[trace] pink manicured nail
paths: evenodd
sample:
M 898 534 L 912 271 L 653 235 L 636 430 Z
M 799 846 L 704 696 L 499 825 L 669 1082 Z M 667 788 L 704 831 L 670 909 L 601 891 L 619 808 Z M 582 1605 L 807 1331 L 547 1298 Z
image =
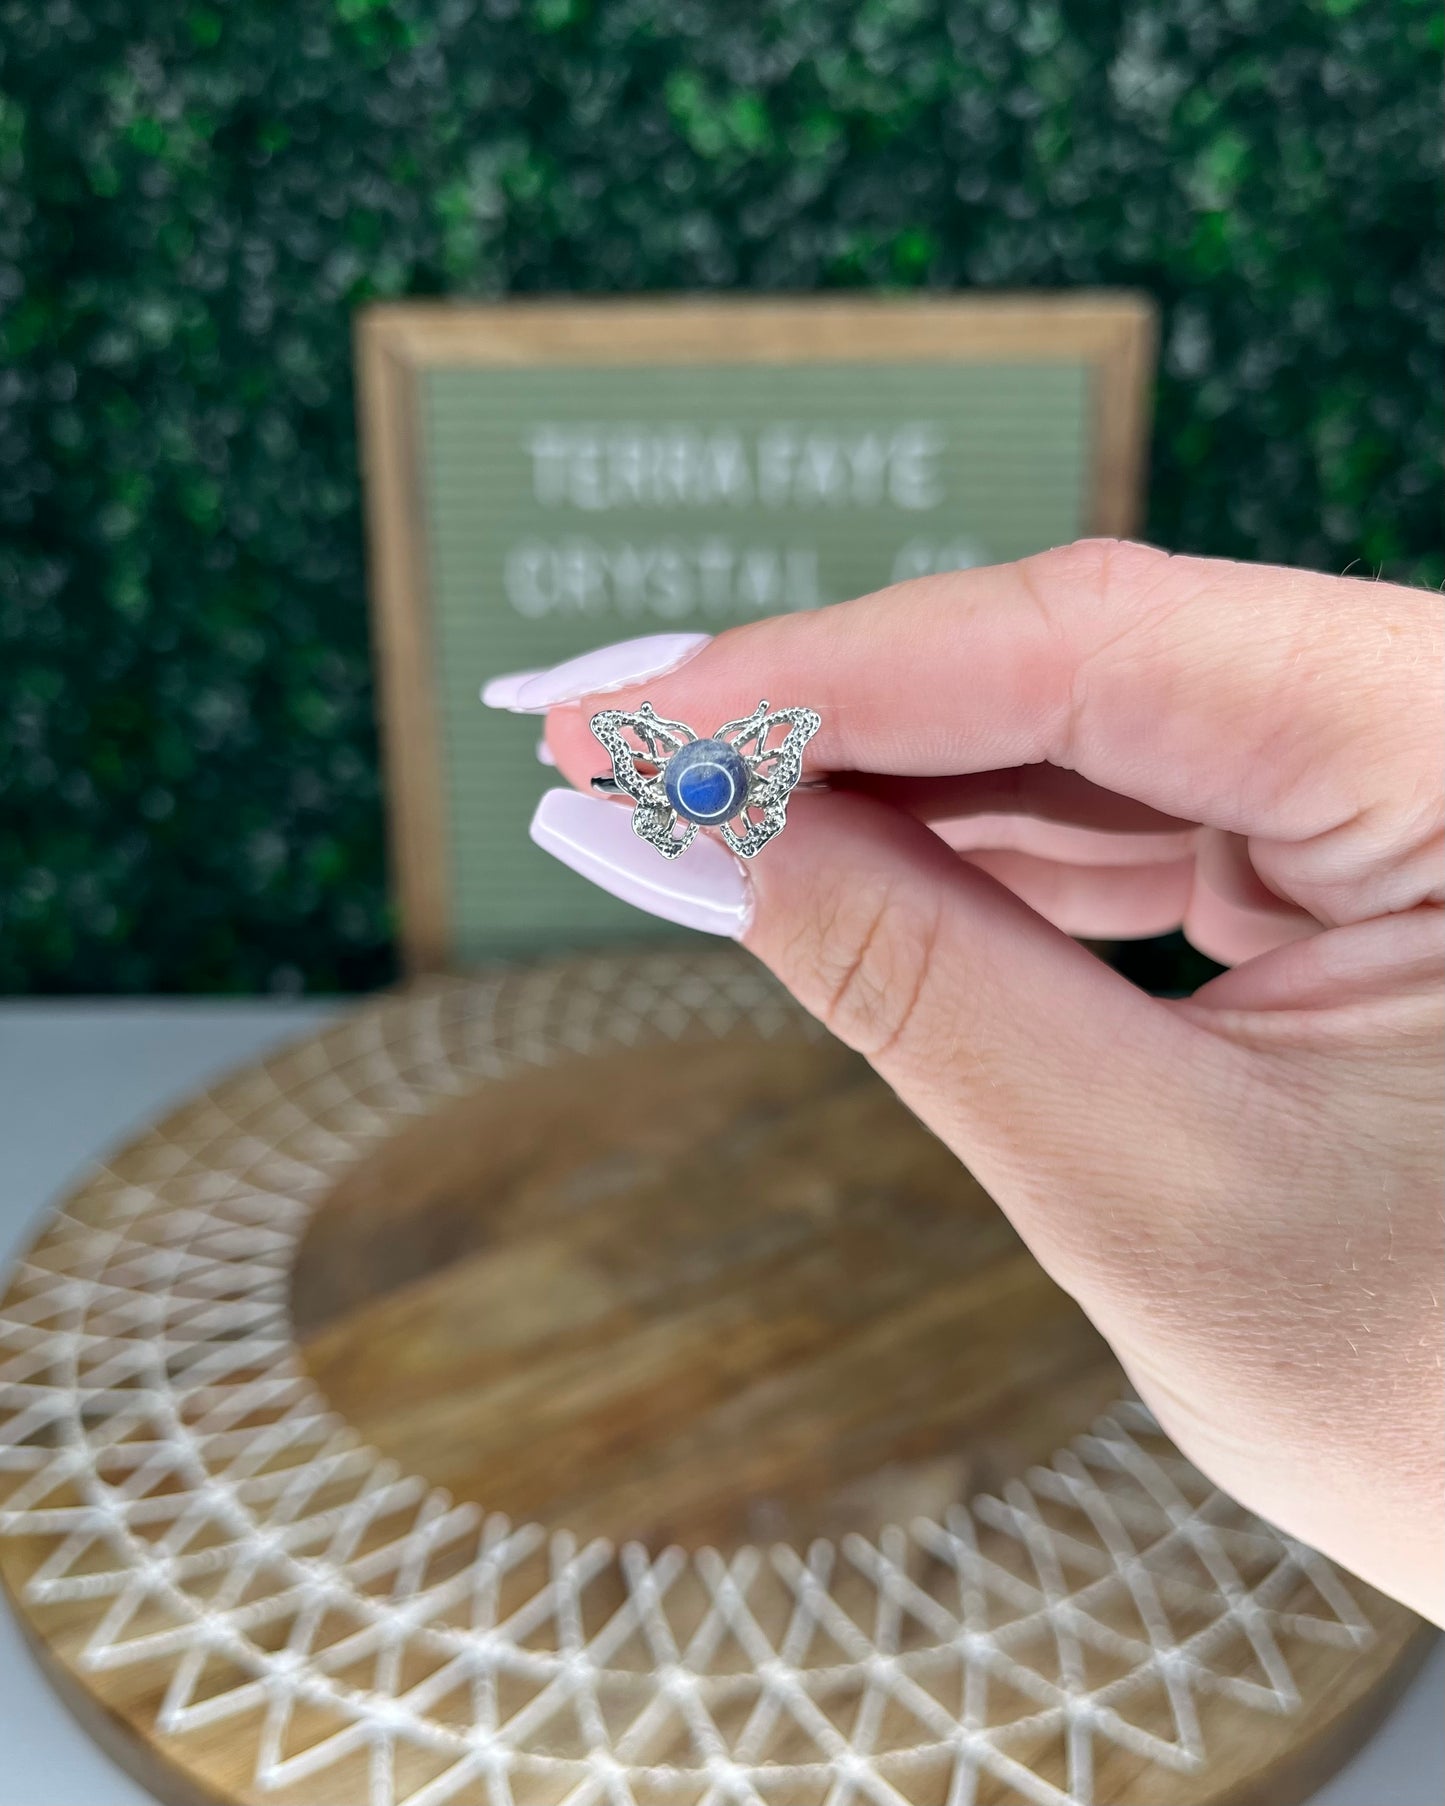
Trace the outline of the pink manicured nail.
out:
M 527 671 L 501 675 L 489 681 L 481 690 L 481 700 L 489 707 L 520 713 L 543 713 L 552 707 L 586 696 L 650 679 L 671 671 L 709 642 L 708 634 L 671 633 L 645 636 L 605 646 L 541 671 Z
M 566 788 L 548 790 L 539 802 L 529 830 L 534 843 L 613 896 L 668 921 L 737 940 L 746 931 L 751 913 L 751 891 L 741 864 L 722 844 L 700 834 L 685 853 L 668 862 L 632 832 L 629 808 Z
M 534 679 L 545 674 L 544 669 L 531 669 L 499 676 L 488 681 L 480 689 L 480 700 L 487 706 L 499 709 L 511 709 L 514 705 L 514 699 L 522 687 Z

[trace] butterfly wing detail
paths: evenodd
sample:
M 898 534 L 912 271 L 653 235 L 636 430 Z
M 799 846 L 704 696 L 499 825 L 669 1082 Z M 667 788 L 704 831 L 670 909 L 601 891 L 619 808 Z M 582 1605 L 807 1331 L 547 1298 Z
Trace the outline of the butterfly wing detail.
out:
M 685 724 L 660 718 L 646 701 L 636 711 L 602 710 L 592 716 L 589 727 L 611 759 L 613 775 L 619 790 L 633 800 L 632 831 L 667 859 L 678 857 L 696 836 L 697 825 L 683 821 L 680 835 L 677 831 L 679 819 L 667 801 L 659 769 L 670 755 L 697 737 Z
M 822 723 L 816 711 L 806 708 L 771 710 L 763 700 L 751 716 L 725 724 L 715 736 L 732 744 L 747 760 L 751 776 L 747 810 L 741 815 L 742 833 L 735 832 L 731 825 L 722 826 L 722 835 L 729 847 L 741 857 L 752 858 L 785 826 L 788 800 L 801 775 L 804 749 Z M 777 729 L 785 729 L 782 740 L 770 746 L 769 739 Z M 760 812 L 760 819 L 754 819 L 753 811 Z

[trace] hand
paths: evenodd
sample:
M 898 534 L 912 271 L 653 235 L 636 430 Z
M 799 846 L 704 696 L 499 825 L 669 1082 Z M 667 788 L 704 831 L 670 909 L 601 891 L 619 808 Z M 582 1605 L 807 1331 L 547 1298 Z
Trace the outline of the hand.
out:
M 605 763 L 586 726 L 593 709 L 642 701 L 704 730 L 767 699 L 821 712 L 808 763 L 845 787 L 793 798 L 787 829 L 746 868 L 710 838 L 668 863 L 632 835 L 619 804 L 554 790 L 539 808 L 534 837 L 601 885 L 666 916 L 737 936 L 837 1035 L 857 1049 L 988 1187 L 1049 1273 L 1081 1302 L 1179 1448 L 1238 1500 L 1424 1613 L 1442 1610 L 1441 1133 L 1444 1120 L 1440 598 L 1383 584 L 1179 558 L 1135 545 L 1087 542 L 1006 566 L 916 581 L 839 607 L 742 626 L 711 641 L 660 635 L 488 689 L 494 704 L 550 711 L 546 739 L 563 773 L 580 787 Z M 1068 936 L 1153 935 L 1181 924 L 1197 947 L 1234 967 L 1184 1001 L 1148 998 Z

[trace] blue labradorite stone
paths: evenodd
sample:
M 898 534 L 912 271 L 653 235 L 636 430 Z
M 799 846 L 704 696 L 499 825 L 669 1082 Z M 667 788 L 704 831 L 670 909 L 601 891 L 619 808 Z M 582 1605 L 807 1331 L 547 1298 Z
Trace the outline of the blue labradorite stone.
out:
M 669 804 L 681 817 L 701 825 L 718 825 L 740 812 L 747 797 L 748 773 L 745 761 L 732 745 L 716 739 L 700 739 L 681 748 L 668 759 L 663 772 L 664 789 Z

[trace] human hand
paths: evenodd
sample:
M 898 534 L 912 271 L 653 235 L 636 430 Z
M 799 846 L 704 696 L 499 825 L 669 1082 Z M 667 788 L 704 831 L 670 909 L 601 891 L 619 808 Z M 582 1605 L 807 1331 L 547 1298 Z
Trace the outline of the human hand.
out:
M 602 766 L 589 714 L 642 701 L 705 730 L 767 698 L 821 712 L 806 766 L 841 787 L 793 798 L 787 830 L 747 867 L 707 836 L 672 863 L 634 837 L 617 803 L 555 789 L 540 804 L 533 837 L 588 878 L 658 914 L 740 938 L 835 1033 L 858 1050 L 985 1184 L 1052 1277 L 1080 1301 L 1178 1447 L 1238 1500 L 1431 1617 L 1442 1613 L 1441 1147 L 1444 1094 L 1440 598 L 1384 584 L 1180 558 L 1128 543 L 1084 542 L 1014 564 L 920 580 L 833 608 L 745 625 L 716 638 L 658 635 L 487 689 L 493 705 L 543 713 L 555 762 L 580 787 Z M 1201 950 L 1234 967 L 1184 1001 L 1148 998 L 1069 937 L 1151 935 L 1180 925 Z

